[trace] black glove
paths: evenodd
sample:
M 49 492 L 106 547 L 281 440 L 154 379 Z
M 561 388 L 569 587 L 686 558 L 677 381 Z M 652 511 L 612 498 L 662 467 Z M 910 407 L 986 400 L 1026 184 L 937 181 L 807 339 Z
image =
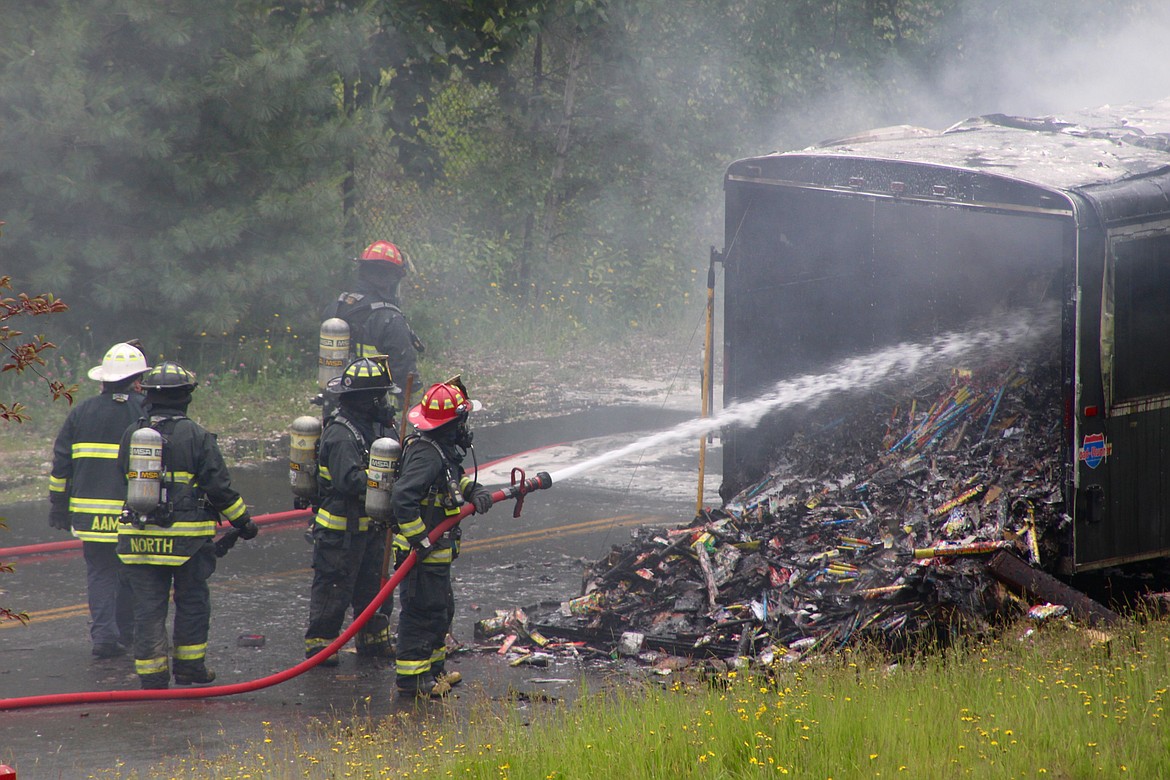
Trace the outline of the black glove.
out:
M 256 537 L 258 533 L 258 528 L 247 513 L 243 516 L 231 522 L 231 525 L 240 532 L 239 537 L 244 540 L 250 540 Z
M 238 530 L 234 529 L 223 534 L 214 542 L 215 554 L 217 558 L 223 558 L 234 546 L 242 533 Z
M 490 491 L 482 485 L 477 485 L 469 498 L 477 514 L 484 514 L 491 508 L 494 502 Z
M 413 550 L 417 553 L 417 557 L 419 562 L 423 561 L 433 551 L 434 547 L 432 543 L 424 532 L 415 537 L 408 537 L 407 540 Z
M 59 506 L 51 506 L 49 514 L 49 524 L 51 528 L 62 530 L 71 530 L 71 524 L 68 509 L 64 504 Z

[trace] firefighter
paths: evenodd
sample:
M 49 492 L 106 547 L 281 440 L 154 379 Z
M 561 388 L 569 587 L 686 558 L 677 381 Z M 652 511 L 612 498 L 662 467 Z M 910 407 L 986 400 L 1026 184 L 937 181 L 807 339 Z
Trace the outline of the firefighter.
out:
M 406 386 L 409 376 L 411 385 L 418 385 L 417 354 L 424 352 L 424 347 L 409 325 L 399 305 L 399 287 L 408 270 L 408 262 L 398 247 L 389 241 L 379 240 L 369 245 L 357 259 L 357 277 L 352 291 L 344 291 L 323 311 L 323 319 L 338 318 L 345 320 L 350 328 L 350 340 L 353 357 L 358 358 L 385 354 L 390 376 L 399 388 Z M 396 389 L 394 394 L 399 395 L 403 391 Z
M 369 605 L 381 588 L 384 552 L 385 529 L 376 527 L 366 512 L 365 499 L 370 444 L 384 436 L 397 439 L 390 395 L 397 389 L 384 365 L 365 357 L 352 361 L 335 384 L 337 407 L 327 419 L 320 439 L 317 474 L 320 502 L 312 527 L 313 555 L 309 618 L 305 639 L 305 658 L 314 656 L 338 638 L 348 609 L 352 608 L 355 618 Z M 388 599 L 356 635 L 356 649 L 360 656 L 387 658 L 393 656 L 389 617 L 393 604 Z M 320 665 L 334 667 L 340 663 L 337 653 L 325 658 Z
M 51 527 L 66 530 L 81 540 L 86 567 L 92 655 L 102 659 L 124 655 L 132 639 L 134 626 L 131 597 L 123 566 L 116 554 L 117 531 L 125 495 L 125 483 L 116 461 L 119 443 L 126 428 L 143 415 L 143 400 L 137 380 L 148 368 L 143 352 L 131 343 L 116 343 L 106 353 L 101 364 L 88 371 L 89 378 L 101 382 L 100 393 L 78 404 L 69 413 L 55 440 L 49 490 Z
M 459 377 L 430 386 L 419 403 L 408 411 L 408 420 L 418 432 L 404 441 L 400 472 L 394 484 L 391 506 L 399 531 L 395 541 L 402 559 L 411 549 L 417 552 L 418 560 L 401 583 L 396 663 L 396 686 L 400 696 L 433 697 L 444 695 L 462 678 L 458 672 L 446 672 L 446 636 L 453 618 L 454 602 L 449 569 L 458 552 L 459 538 L 458 525 L 433 544 L 426 535 L 450 515 L 458 514 L 464 501 L 471 501 L 477 514 L 485 512 L 492 506 L 491 492 L 466 474 L 462 464 L 473 438 L 469 425 L 469 413 L 482 407 L 478 402 L 469 399 Z
M 121 442 L 117 463 L 130 484 L 118 536 L 117 553 L 124 564 L 133 594 L 135 626 L 134 649 L 136 671 L 143 689 L 168 688 L 172 670 L 177 685 L 200 685 L 212 682 L 216 676 L 205 664 L 211 609 L 208 582 L 218 563 L 213 540 L 221 514 L 247 541 L 258 534 L 241 497 L 232 487 L 230 476 L 214 436 L 185 415 L 197 383 L 194 374 L 170 360 L 149 369 L 140 380 L 145 393 L 146 415 L 126 430 Z M 161 441 L 161 469 L 137 470 L 144 442 L 152 439 Z M 173 590 L 175 609 L 171 650 L 173 669 L 168 669 L 167 613 Z M 149 490 L 155 480 L 158 499 L 151 507 L 144 507 L 141 490 Z

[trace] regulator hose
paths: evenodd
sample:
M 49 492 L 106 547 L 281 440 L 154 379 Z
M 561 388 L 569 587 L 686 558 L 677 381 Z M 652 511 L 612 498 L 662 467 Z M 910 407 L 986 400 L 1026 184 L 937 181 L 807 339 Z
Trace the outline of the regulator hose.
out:
M 325 648 L 311 657 L 284 671 L 251 681 L 224 685 L 186 688 L 80 692 L 0 699 L 0 711 L 59 705 L 209 698 L 247 693 L 283 683 L 313 668 L 338 651 L 362 628 L 410 571 L 417 561 L 417 553 L 412 550 L 395 572 L 386 582 L 372 601 L 341 635 Z M 515 498 L 520 502 L 529 491 L 551 487 L 552 481 L 547 472 L 540 472 L 536 478 L 516 480 L 514 469 L 512 486 L 492 492 L 493 503 Z M 435 527 L 427 536 L 433 543 L 473 511 L 474 507 L 469 503 L 461 507 L 458 514 L 449 517 Z M 309 514 L 307 509 L 281 515 Z

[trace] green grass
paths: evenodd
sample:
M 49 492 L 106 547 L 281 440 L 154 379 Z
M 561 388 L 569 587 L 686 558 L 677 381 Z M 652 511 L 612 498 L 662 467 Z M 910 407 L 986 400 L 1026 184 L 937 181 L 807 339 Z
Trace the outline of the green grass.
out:
M 477 703 L 468 722 L 458 725 L 408 714 L 380 721 L 340 720 L 309 736 L 277 732 L 223 760 L 190 759 L 145 776 L 184 778 L 402 778 L 407 777 L 532 778 L 740 778 L 764 776 L 822 778 L 927 777 L 931 778 L 988 777 L 1114 778 L 1170 776 L 1170 751 L 1165 750 L 1164 708 L 1170 664 L 1170 623 L 1162 620 L 1118 628 L 1111 637 L 1058 624 L 1026 637 L 1024 625 L 1009 629 L 1000 640 L 924 655 L 897 665 L 874 653 L 849 652 L 804 663 L 705 678 L 695 676 L 624 683 L 603 692 L 583 691 L 575 703 L 526 710 L 496 702 Z

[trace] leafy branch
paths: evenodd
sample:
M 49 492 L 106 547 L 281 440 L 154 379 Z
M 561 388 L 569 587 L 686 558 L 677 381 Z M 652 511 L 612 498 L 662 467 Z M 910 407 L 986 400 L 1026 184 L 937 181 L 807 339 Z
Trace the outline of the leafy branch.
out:
M 41 354 L 47 350 L 56 348 L 55 344 L 38 335 L 23 341 L 16 340 L 23 335 L 22 331 L 14 330 L 5 323 L 12 318 L 23 315 L 35 316 L 65 312 L 68 308 L 66 304 L 50 294 L 42 294 L 34 296 L 21 292 L 15 297 L 6 296 L 0 299 L 0 346 L 6 354 L 5 361 L 0 367 L 0 373 L 14 371 L 18 374 L 28 370 L 44 380 L 54 401 L 64 397 L 71 405 L 76 386 L 67 386 L 42 374 L 38 367 L 47 364 Z M 8 402 L 0 399 L 0 419 L 9 422 L 23 423 L 27 418 L 24 405 L 16 401 Z M 10 276 L 0 276 L 0 290 L 13 290 Z
M 0 369 L 0 373 L 11 371 L 19 374 L 27 370 L 34 373 L 46 382 L 53 399 L 66 398 L 71 405 L 76 386 L 67 387 L 59 381 L 51 380 L 41 373 L 38 367 L 46 364 L 42 353 L 57 346 L 38 335 L 22 341 L 23 332 L 14 330 L 6 323 L 17 316 L 35 316 L 59 313 L 67 310 L 67 305 L 50 294 L 30 296 L 22 292 L 13 297 L 0 295 L 0 347 L 6 355 Z M 27 418 L 24 412 L 26 406 L 14 400 L 10 403 L 0 399 L 0 419 L 6 422 L 22 422 Z M 29 618 L 27 613 L 14 611 L 0 604 L 0 622 L 15 621 L 28 624 Z M 13 289 L 10 276 L 4 275 L 0 277 L 0 292 Z M 0 561 L 0 574 L 9 574 L 14 570 L 11 564 Z M 7 529 L 6 523 L 0 517 L 0 529 Z M 0 229 L 5 222 L 0 221 Z

